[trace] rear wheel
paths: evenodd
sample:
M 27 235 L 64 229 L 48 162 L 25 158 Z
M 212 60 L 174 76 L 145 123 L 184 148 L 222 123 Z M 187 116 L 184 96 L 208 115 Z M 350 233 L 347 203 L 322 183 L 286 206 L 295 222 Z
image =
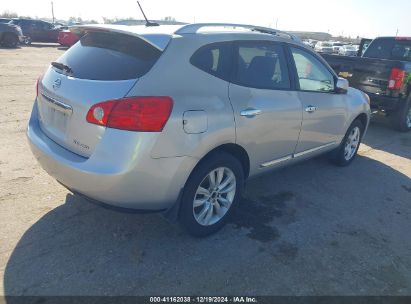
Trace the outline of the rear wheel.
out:
M 409 98 L 408 101 L 403 104 L 397 112 L 393 115 L 392 116 L 392 121 L 393 127 L 397 130 L 401 132 L 407 132 L 411 130 L 411 98 Z
M 18 36 L 12 33 L 6 33 L 3 38 L 2 43 L 5 47 L 8 47 L 13 48 L 17 46 L 19 42 Z
M 195 169 L 190 176 L 184 189 L 179 217 L 181 223 L 184 227 L 191 235 L 199 237 L 204 237 L 216 232 L 225 225 L 230 214 L 237 204 L 243 188 L 244 180 L 244 175 L 242 165 L 236 158 L 225 152 L 220 152 L 211 155 L 203 160 Z
M 363 125 L 360 120 L 355 120 L 351 125 L 348 130 L 345 136 L 340 145 L 336 150 L 331 153 L 331 158 L 334 163 L 339 166 L 347 166 L 354 160 L 359 148 L 362 138 L 365 127 Z

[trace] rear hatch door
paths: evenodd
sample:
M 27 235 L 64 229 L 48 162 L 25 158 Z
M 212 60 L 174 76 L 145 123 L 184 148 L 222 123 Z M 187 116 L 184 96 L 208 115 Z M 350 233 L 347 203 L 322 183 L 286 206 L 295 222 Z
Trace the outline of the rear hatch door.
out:
M 105 127 L 86 122 L 86 115 L 92 105 L 104 101 L 123 98 L 140 78 L 148 72 L 161 55 L 162 51 L 141 36 L 114 31 L 89 28 L 81 33 L 82 38 L 51 65 L 39 83 L 37 102 L 41 129 L 50 138 L 67 149 L 84 157 L 89 157 L 104 134 Z

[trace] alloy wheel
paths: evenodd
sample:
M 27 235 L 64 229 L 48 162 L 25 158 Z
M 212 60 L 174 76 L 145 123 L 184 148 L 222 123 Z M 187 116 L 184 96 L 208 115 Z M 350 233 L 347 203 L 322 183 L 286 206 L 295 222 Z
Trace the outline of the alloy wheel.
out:
M 236 191 L 236 177 L 231 169 L 224 167 L 220 167 L 212 170 L 201 182 L 195 194 L 193 204 L 193 213 L 194 217 L 199 224 L 203 226 L 210 226 L 220 221 L 226 214 L 232 205 Z
M 348 137 L 347 136 L 344 152 L 344 156 L 345 160 L 349 161 L 355 154 L 360 143 L 360 139 L 361 131 L 359 127 L 354 127 L 351 131 Z

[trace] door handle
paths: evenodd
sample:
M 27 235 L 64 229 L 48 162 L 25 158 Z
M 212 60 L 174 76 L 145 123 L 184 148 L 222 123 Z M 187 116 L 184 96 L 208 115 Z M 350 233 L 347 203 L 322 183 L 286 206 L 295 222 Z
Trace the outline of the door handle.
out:
M 261 110 L 248 108 L 249 109 L 246 109 L 240 112 L 240 115 L 246 117 L 251 118 L 261 114 L 262 112 Z
M 316 111 L 317 109 L 317 107 L 313 106 L 309 105 L 311 106 L 307 106 L 305 109 L 306 112 L 308 113 L 312 113 Z

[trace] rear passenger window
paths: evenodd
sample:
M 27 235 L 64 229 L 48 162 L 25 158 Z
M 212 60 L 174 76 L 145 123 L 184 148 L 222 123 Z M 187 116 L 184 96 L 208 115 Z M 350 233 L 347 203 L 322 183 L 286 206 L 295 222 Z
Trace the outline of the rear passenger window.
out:
M 237 64 L 234 82 L 240 85 L 254 88 L 267 89 L 276 89 L 278 90 L 290 88 L 290 81 L 285 57 L 282 46 L 269 42 L 258 42 L 252 41 L 250 42 L 242 42 L 238 44 L 237 53 Z
M 190 60 L 191 64 L 205 72 L 224 80 L 229 81 L 231 70 L 231 61 L 232 43 L 215 43 L 203 47 L 196 51 L 193 55 Z

